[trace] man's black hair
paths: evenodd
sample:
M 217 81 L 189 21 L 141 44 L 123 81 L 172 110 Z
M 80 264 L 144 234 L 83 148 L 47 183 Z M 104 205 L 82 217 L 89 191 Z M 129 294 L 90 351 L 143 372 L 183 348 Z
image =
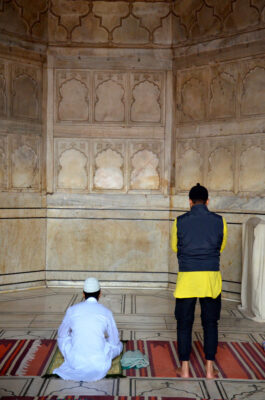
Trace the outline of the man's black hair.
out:
M 100 291 L 99 289 L 98 291 L 90 293 L 88 293 L 84 291 L 83 292 L 85 297 L 85 301 L 86 300 L 91 297 L 93 297 L 97 300 L 99 299 Z
M 208 191 L 205 187 L 200 185 L 200 183 L 197 183 L 197 185 L 192 187 L 190 190 L 189 194 L 189 198 L 194 204 L 198 203 L 202 203 L 204 204 L 207 202 L 208 198 Z

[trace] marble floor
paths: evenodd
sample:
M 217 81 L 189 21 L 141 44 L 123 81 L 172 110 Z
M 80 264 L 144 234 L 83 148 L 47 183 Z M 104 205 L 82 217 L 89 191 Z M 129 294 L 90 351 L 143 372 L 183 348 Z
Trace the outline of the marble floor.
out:
M 265 400 L 265 381 L 216 379 L 212 381 L 205 379 L 183 379 L 179 378 L 159 379 L 129 377 L 125 379 L 104 379 L 96 383 L 67 381 L 52 379 L 45 379 L 38 377 L 2 377 L 0 379 L 0 397 L 5 396 L 43 396 L 90 395 L 178 397 L 201 399 L 258 400 Z M 0 339 L 15 338 L 56 338 L 57 329 L 67 308 L 71 305 L 81 300 L 81 289 L 73 288 L 42 288 L 29 290 L 5 293 L 0 294 Z M 171 291 L 163 290 L 141 290 L 103 289 L 100 301 L 112 310 L 122 339 L 157 339 L 161 340 L 176 339 L 176 323 L 174 317 L 174 299 Z M 265 338 L 265 324 L 257 323 L 245 318 L 238 309 L 238 303 L 234 301 L 223 300 L 222 315 L 219 326 L 219 338 L 223 341 L 228 340 L 255 341 L 262 342 Z M 202 331 L 200 326 L 199 309 L 196 309 L 196 316 L 194 326 L 194 338 L 202 339 Z

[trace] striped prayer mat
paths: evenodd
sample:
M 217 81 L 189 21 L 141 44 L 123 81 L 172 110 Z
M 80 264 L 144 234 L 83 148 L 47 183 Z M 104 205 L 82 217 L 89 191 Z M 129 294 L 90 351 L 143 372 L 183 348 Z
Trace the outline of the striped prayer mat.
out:
M 127 396 L 94 396 L 88 395 L 74 396 L 70 395 L 68 396 L 61 397 L 55 396 L 50 397 L 48 396 L 37 397 L 25 396 L 27 397 L 16 396 L 2 397 L 1 400 L 196 400 L 195 398 L 179 397 L 158 397 L 154 396 L 150 397 L 134 396 L 131 397 Z M 208 400 L 206 399 L 200 399 L 203 400 Z M 219 400 L 217 399 L 211 399 L 214 400 Z
M 13 339 L 11 340 L 0 340 L 0 376 L 34 376 L 51 375 L 54 369 L 60 366 L 64 360 L 55 340 L 49 340 L 45 339 L 41 340 L 17 340 Z M 113 359 L 111 368 L 108 372 L 107 377 L 115 377 L 122 376 L 122 371 L 120 362 L 121 356 L 119 356 Z
M 254 379 L 261 380 L 265 379 L 265 352 L 259 343 L 239 342 L 219 342 L 215 363 L 219 373 L 219 378 L 238 379 Z M 126 376 L 143 377 L 158 377 L 162 378 L 166 377 L 170 378 L 177 377 L 176 370 L 180 365 L 177 353 L 177 342 L 173 341 L 145 341 L 140 340 L 136 341 L 128 341 L 126 345 L 126 350 L 139 350 L 148 356 L 150 364 L 147 368 L 142 368 L 138 370 L 134 369 L 125 370 Z M 205 378 L 205 373 L 204 365 L 205 363 L 203 348 L 201 341 L 194 341 L 192 345 L 192 350 L 190 360 L 191 377 L 196 378 Z
M 41 340 L 30 340 L 2 339 L 0 342 L 0 376 L 8 375 L 9 376 L 41 376 L 46 369 L 57 347 L 56 344 L 56 340 L 43 339 Z
M 39 340 L 26 340 L 4 339 L 0 341 L 0 375 L 13 376 L 41 376 L 51 370 L 50 365 L 54 363 L 56 352 L 58 353 L 56 341 L 47 339 Z M 257 343 L 239 342 L 219 342 L 218 350 L 216 358 L 216 366 L 219 372 L 219 378 L 240 379 L 250 379 L 265 380 L 265 353 L 261 345 Z M 174 341 L 127 341 L 125 350 L 134 350 L 138 349 L 148 355 L 150 364 L 147 368 L 123 370 L 123 375 L 134 377 L 165 378 L 172 378 L 176 377 L 176 368 L 180 366 L 179 360 L 177 354 L 177 343 Z M 190 360 L 191 372 L 191 376 L 195 378 L 205 378 L 203 347 L 201 341 L 194 341 Z

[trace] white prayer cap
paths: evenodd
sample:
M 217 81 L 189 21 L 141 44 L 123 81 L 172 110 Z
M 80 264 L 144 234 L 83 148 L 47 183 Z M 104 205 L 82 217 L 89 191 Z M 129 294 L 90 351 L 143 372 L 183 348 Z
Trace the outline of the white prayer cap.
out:
M 100 290 L 100 286 L 99 282 L 96 278 L 92 277 L 88 278 L 87 278 L 84 283 L 84 289 L 83 287 L 84 292 L 88 293 L 92 293 L 96 292 Z

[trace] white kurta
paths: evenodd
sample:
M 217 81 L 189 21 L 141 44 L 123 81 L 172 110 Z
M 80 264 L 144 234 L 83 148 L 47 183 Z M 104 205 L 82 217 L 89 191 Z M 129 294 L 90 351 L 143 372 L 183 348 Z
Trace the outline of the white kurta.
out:
M 103 378 L 111 367 L 112 359 L 119 355 L 122 350 L 122 344 L 119 339 L 118 331 L 111 311 L 97 302 L 96 298 L 90 298 L 85 301 L 72 306 L 68 309 L 60 327 L 58 331 L 58 345 L 60 350 L 64 357 L 64 363 L 52 372 L 66 380 L 87 381 L 95 381 Z

